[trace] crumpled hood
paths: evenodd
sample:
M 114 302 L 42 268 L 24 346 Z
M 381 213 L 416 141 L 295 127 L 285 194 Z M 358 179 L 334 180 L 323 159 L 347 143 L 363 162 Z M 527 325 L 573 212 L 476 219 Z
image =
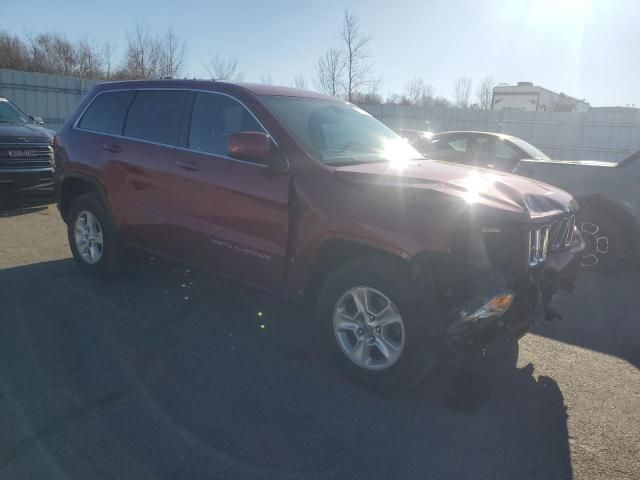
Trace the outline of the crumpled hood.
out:
M 571 194 L 550 185 L 512 174 L 491 170 L 432 160 L 409 161 L 403 166 L 396 166 L 392 163 L 386 162 L 373 163 L 336 167 L 335 174 L 338 178 L 353 182 L 392 186 L 436 192 L 459 198 L 470 204 L 478 204 L 497 209 L 523 214 L 532 219 L 559 214 L 577 209 L 577 205 Z
M 0 123 L 0 143 L 51 143 L 53 138 L 54 132 L 50 130 L 34 124 L 22 124 L 14 123 L 8 124 Z

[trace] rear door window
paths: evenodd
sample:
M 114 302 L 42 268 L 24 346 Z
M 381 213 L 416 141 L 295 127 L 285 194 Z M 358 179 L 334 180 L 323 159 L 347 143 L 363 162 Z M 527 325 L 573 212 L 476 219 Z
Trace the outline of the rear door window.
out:
M 118 91 L 108 92 L 98 95 L 90 105 L 82 117 L 78 125 L 81 128 L 102 133 L 118 135 L 122 134 L 124 120 L 131 101 L 134 95 L 134 91 L 127 90 L 125 91 Z
M 192 93 L 185 91 L 163 91 L 143 90 L 137 92 L 127 116 L 124 131 L 124 136 L 172 146 L 179 145 L 181 138 L 181 133 L 185 127 L 188 113 L 191 106 Z
M 213 93 L 197 92 L 195 97 L 188 142 L 188 148 L 199 151 L 223 156 L 227 156 L 227 146 L 230 135 L 237 132 L 264 132 L 261 126 L 249 111 L 237 101 L 227 96 Z

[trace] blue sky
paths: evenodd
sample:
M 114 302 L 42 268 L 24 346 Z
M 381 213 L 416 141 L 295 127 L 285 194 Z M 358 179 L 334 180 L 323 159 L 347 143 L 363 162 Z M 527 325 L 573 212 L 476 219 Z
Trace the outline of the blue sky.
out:
M 206 76 L 204 66 L 212 54 L 237 58 L 247 81 L 257 81 L 264 75 L 270 75 L 276 84 L 290 84 L 296 74 L 304 74 L 312 82 L 316 59 L 329 47 L 338 45 L 337 33 L 345 6 L 359 17 L 363 30 L 373 37 L 371 48 L 376 75 L 382 78 L 381 93 L 401 92 L 411 78 L 419 74 L 435 87 L 436 94 L 451 97 L 455 78 L 466 74 L 477 82 L 488 74 L 498 82 L 514 83 L 522 79 L 589 101 L 593 106 L 640 104 L 640 0 L 483 0 L 303 1 L 273 0 L 266 1 L 164 0 L 147 1 L 113 0 L 94 2 L 87 0 L 27 0 L 0 0 L 0 28 L 19 33 L 52 30 L 65 33 L 71 39 L 87 37 L 100 41 L 110 39 L 122 50 L 126 30 L 131 31 L 137 18 L 143 20 L 155 31 L 163 31 L 170 25 L 186 41 L 188 62 L 185 73 L 191 76 Z

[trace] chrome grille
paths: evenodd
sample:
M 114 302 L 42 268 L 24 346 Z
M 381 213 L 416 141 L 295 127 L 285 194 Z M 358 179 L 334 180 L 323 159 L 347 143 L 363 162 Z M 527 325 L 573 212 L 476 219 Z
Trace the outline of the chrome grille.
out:
M 0 147 L 0 170 L 47 168 L 53 167 L 53 148 L 47 144 L 2 144 Z
M 530 230 L 529 239 L 529 266 L 533 267 L 546 260 L 548 251 L 549 233 L 549 226 L 545 225 Z
M 529 235 L 529 266 L 534 267 L 542 262 L 546 260 L 549 251 L 556 251 L 570 246 L 573 240 L 573 236 L 575 224 L 575 216 L 571 215 L 556 220 L 547 225 L 543 225 L 530 230 Z
M 571 215 L 555 221 L 550 226 L 550 241 L 549 241 L 551 250 L 558 250 L 564 247 L 569 247 L 573 239 L 573 234 L 575 223 L 575 216 Z

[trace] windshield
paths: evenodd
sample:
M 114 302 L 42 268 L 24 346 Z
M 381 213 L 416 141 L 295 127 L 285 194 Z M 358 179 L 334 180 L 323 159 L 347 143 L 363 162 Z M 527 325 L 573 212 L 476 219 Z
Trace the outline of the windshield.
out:
M 530 159 L 542 161 L 546 161 L 551 160 L 546 154 L 529 143 L 517 137 L 508 137 L 509 141 L 524 151 L 528 155 Z
M 0 98 L 0 123 L 30 123 L 31 121 L 28 116 L 23 113 L 6 99 Z
M 275 96 L 261 96 L 260 98 L 273 114 L 302 145 L 309 154 L 328 165 L 405 160 L 422 158 L 422 155 L 392 130 L 363 110 L 351 104 L 335 101 L 297 97 Z

